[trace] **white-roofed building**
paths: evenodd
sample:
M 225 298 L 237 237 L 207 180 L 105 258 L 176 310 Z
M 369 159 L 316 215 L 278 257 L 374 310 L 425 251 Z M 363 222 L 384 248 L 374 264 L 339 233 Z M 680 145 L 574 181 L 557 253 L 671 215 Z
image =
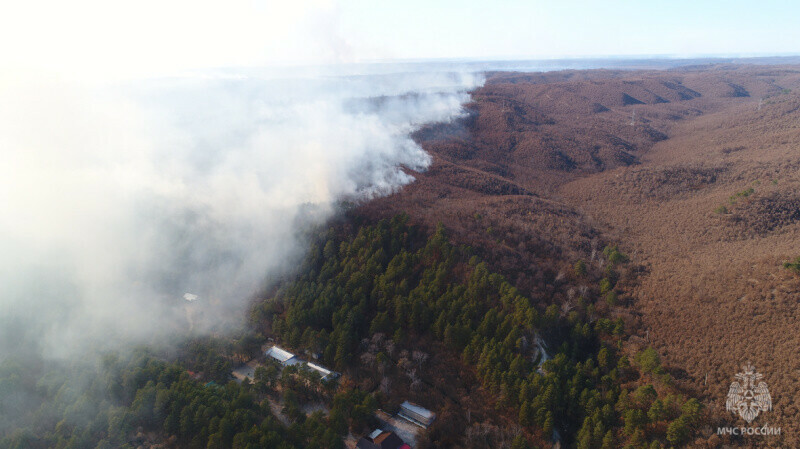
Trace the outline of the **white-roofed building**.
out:
M 286 366 L 294 365 L 303 362 L 298 357 L 291 353 L 277 346 L 273 346 L 265 352 L 266 356 L 275 360 L 279 362 L 281 365 Z
M 319 373 L 321 377 L 321 380 L 326 381 L 334 379 L 340 375 L 335 372 L 329 370 L 319 365 L 312 363 L 306 363 L 307 367 Z
M 435 419 L 436 415 L 432 412 L 418 405 L 405 401 L 401 404 L 398 416 L 408 421 L 425 428 L 431 425 Z

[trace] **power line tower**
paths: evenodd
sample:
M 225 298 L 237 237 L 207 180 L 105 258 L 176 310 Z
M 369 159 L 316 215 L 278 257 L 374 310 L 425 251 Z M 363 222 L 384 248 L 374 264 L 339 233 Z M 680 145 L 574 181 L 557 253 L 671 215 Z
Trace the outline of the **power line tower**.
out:
M 635 124 L 636 116 L 636 112 L 635 107 L 632 111 L 631 117 L 630 126 L 634 126 Z

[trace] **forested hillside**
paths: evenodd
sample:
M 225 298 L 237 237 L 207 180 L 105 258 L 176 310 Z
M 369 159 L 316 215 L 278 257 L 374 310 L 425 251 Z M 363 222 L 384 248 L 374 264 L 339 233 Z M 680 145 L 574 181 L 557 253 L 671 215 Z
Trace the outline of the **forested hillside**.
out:
M 797 188 L 798 96 L 800 73 L 797 66 L 715 64 L 656 71 L 570 71 L 539 73 L 495 73 L 474 94 L 468 117 L 457 123 L 424 126 L 417 137 L 435 159 L 431 171 L 415 174 L 417 181 L 394 195 L 361 206 L 364 213 L 380 219 L 407 210 L 413 222 L 433 227 L 440 221 L 450 228 L 453 241 L 474 246 L 486 262 L 537 303 L 568 304 L 568 289 L 559 288 L 556 279 L 568 272 L 568 265 L 580 258 L 596 268 L 594 255 L 603 248 L 597 241 L 614 241 L 629 255 L 636 281 L 624 282 L 619 297 L 625 307 L 612 312 L 625 318 L 633 347 L 653 346 L 678 386 L 694 392 L 713 416 L 699 433 L 710 447 L 723 444 L 778 446 L 797 444 L 797 381 L 796 335 L 798 276 L 782 266 L 800 255 Z M 766 373 L 775 408 L 759 418 L 791 430 L 771 439 L 719 439 L 713 425 L 741 423 L 740 417 L 725 410 L 725 398 L 733 376 L 749 360 Z M 456 175 L 469 172 L 469 183 Z
M 786 429 L 795 429 L 796 357 L 774 357 L 794 352 L 798 277 L 797 119 L 800 72 L 796 68 L 710 66 L 655 72 L 597 71 L 538 74 L 495 74 L 475 93 L 464 120 L 422 127 L 414 136 L 434 158 L 430 171 L 414 174 L 417 181 L 388 196 L 352 206 L 323 230 L 312 231 L 304 262 L 254 297 L 245 330 L 192 336 L 163 345 L 71 361 L 43 360 L 35 347 L 22 346 L 0 361 L 0 448 L 351 448 L 408 400 L 435 412 L 437 418 L 428 429 L 414 429 L 415 448 L 547 448 L 555 446 L 584 449 L 748 446 L 753 441 L 719 436 L 714 429 L 739 419 L 723 409 L 725 393 L 738 366 L 749 357 L 768 374 L 775 408 L 758 419 L 775 419 Z M 324 382 L 313 370 L 271 362 L 263 352 L 273 344 L 342 375 Z M 789 432 L 765 445 L 792 444 Z M 251 382 L 233 373 L 252 372 Z M 25 332 L 10 326 L 0 332 Z
M 417 447 L 498 447 L 504 440 L 515 448 L 544 447 L 556 440 L 570 447 L 664 447 L 687 443 L 702 414 L 700 404 L 677 393 L 654 351 L 645 349 L 631 360 L 621 349 L 626 335 L 624 322 L 603 316 L 615 305 L 614 286 L 626 257 L 610 246 L 604 253 L 609 264 L 597 286 L 584 290 L 571 307 L 537 306 L 465 247 L 452 246 L 443 227 L 431 231 L 409 225 L 407 215 L 373 224 L 325 232 L 311 250 L 298 278 L 284 284 L 252 310 L 253 332 L 238 339 L 197 339 L 186 343 L 177 361 L 167 362 L 158 354 L 142 350 L 124 358 L 111 354 L 103 358 L 98 376 L 91 365 L 73 363 L 26 372 L 11 359 L 0 367 L 0 386 L 4 390 L 2 410 L 12 410 L 15 401 L 39 405 L 12 415 L 3 413 L 1 448 L 37 448 L 184 447 L 195 448 L 342 448 L 345 435 L 370 432 L 376 408 L 391 410 L 404 398 L 411 398 L 438 412 L 437 422 L 421 436 Z M 267 364 L 256 371 L 255 383 L 232 381 L 228 370 L 239 360 L 258 353 L 258 342 L 270 335 L 297 352 L 320 352 L 321 361 L 345 373 L 339 383 L 325 383 L 304 371 Z M 579 260 L 570 278 L 590 279 L 585 263 Z M 323 403 L 324 412 L 304 413 L 310 403 Z M 271 406 L 280 402 L 279 418 Z
M 517 424 L 523 432 L 515 441 L 515 446 L 546 445 L 555 440 L 578 447 L 663 447 L 687 443 L 702 414 L 700 404 L 677 393 L 653 350 L 642 351 L 632 360 L 621 350 L 626 334 L 624 321 L 605 316 L 616 304 L 615 284 L 619 277 L 618 268 L 627 258 L 614 247 L 605 248 L 606 268 L 595 287 L 585 289 L 570 305 L 537 305 L 482 262 L 469 248 L 453 246 L 441 225 L 427 239 L 421 229 L 407 225 L 408 217 L 401 215 L 373 226 L 359 227 L 353 236 L 341 238 L 333 231 L 312 250 L 298 280 L 282 288 L 256 310 L 255 323 L 272 323 L 272 331 L 289 347 L 321 353 L 323 362 L 349 374 L 350 380 L 363 388 L 377 387 L 380 405 L 390 407 L 402 397 L 411 396 L 430 408 L 448 410 L 430 430 L 422 447 L 479 447 L 479 442 L 465 440 L 469 426 Z M 454 392 L 448 388 L 448 374 L 461 370 L 476 376 L 490 403 L 471 401 L 467 391 Z M 462 366 L 443 366 L 438 370 L 422 369 L 432 348 L 431 358 L 443 358 L 452 352 Z M 571 277 L 580 282 L 589 278 L 584 261 L 577 261 Z M 470 419 L 456 411 L 466 404 L 474 408 Z

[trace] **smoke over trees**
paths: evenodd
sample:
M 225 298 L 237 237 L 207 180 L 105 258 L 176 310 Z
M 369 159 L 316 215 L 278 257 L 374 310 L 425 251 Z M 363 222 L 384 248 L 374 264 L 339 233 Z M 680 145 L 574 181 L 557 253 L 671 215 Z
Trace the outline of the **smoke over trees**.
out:
M 3 320 L 0 359 L 14 348 L 32 344 L 49 356 L 64 357 L 94 341 L 125 343 L 221 329 L 240 320 L 244 305 L 269 277 L 285 273 L 302 248 L 302 230 L 330 218 L 341 200 L 354 201 L 389 193 L 414 179 L 400 167 L 421 170 L 429 165 L 429 156 L 407 136 L 424 121 L 448 121 L 460 115 L 468 90 L 481 81 L 478 77 L 448 73 L 422 73 L 295 77 L 289 80 L 256 70 L 245 74 L 215 71 L 177 79 L 157 79 L 117 85 L 90 86 L 40 79 L 17 81 L 0 90 L 0 184 L 0 247 L 4 248 L 0 271 L 4 290 L 0 300 Z

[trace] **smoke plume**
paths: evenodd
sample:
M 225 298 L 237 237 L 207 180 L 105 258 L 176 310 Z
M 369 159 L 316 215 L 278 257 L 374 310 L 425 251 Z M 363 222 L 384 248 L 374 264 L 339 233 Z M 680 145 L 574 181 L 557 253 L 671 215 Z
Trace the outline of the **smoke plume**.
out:
M 363 66 L 345 73 L 331 71 L 204 71 L 177 77 L 144 80 L 113 85 L 86 85 L 49 78 L 4 80 L 0 88 L 0 209 L 0 360 L 14 348 L 35 346 L 50 357 L 70 356 L 89 342 L 102 341 L 111 345 L 146 342 L 189 331 L 197 333 L 225 330 L 228 316 L 242 318 L 247 301 L 268 279 L 289 271 L 304 249 L 297 229 L 322 224 L 335 212 L 337 202 L 388 194 L 414 180 L 401 169 L 425 170 L 431 159 L 408 135 L 422 123 L 452 120 L 460 115 L 469 90 L 483 82 L 479 76 L 438 71 L 393 72 L 387 67 Z

